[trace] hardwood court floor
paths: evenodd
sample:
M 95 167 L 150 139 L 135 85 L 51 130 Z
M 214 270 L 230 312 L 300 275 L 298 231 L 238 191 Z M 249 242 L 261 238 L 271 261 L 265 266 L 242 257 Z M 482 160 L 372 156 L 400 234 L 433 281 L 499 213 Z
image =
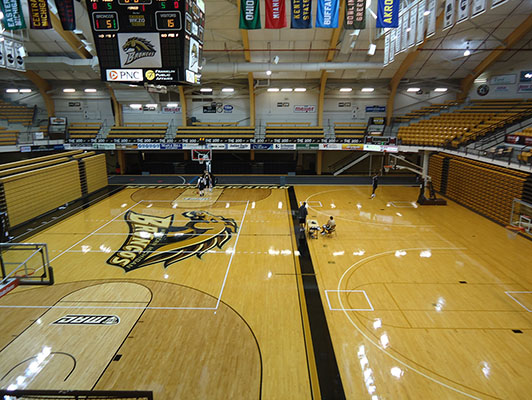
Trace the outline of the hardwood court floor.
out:
M 0 300 L 0 388 L 16 383 L 17 377 L 29 375 L 21 385 L 27 388 L 153 390 L 156 399 L 319 399 L 309 377 L 315 377 L 308 337 L 304 335 L 306 319 L 300 300 L 299 266 L 286 190 L 265 188 L 216 190 L 202 199 L 192 190 L 180 188 L 127 188 L 25 240 L 48 243 L 57 283 L 52 287 L 20 288 Z M 503 228 L 452 202 L 446 207 L 413 207 L 418 188 L 380 186 L 375 199 L 369 200 L 370 187 L 304 187 L 296 187 L 297 200 L 310 202 L 309 218 L 315 217 L 322 223 L 333 214 L 338 224 L 337 235 L 308 241 L 346 399 L 392 399 L 529 398 L 532 391 L 532 316 L 532 242 L 522 238 L 509 239 Z M 104 324 L 86 323 L 83 315 L 112 317 Z
M 451 201 L 447 206 L 426 206 L 414 207 L 418 188 L 378 187 L 376 199 L 369 200 L 370 187 L 296 187 L 298 200 L 310 202 L 309 218 L 316 217 L 323 225 L 330 214 L 334 216 L 337 223 L 337 235 L 308 241 L 346 397 L 352 399 L 449 399 L 474 398 L 529 399 L 532 388 L 532 242 L 520 237 L 509 239 L 505 229 Z

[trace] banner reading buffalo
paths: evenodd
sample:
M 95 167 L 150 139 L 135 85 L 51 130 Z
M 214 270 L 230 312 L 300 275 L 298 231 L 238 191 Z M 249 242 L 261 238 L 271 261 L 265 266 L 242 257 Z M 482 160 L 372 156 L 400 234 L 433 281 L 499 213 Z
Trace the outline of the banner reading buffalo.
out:
M 286 27 L 285 4 L 285 0 L 265 0 L 266 10 L 266 29 L 278 29 Z
M 339 0 L 318 0 L 316 20 L 316 27 L 325 28 L 338 28 L 339 10 Z
M 398 19 L 399 15 L 400 0 L 378 0 L 378 8 L 376 26 L 378 28 L 397 28 L 399 23 Z
M 241 0 L 239 28 L 248 30 L 253 29 L 261 29 L 260 14 L 260 5 L 259 0 Z
M 55 0 L 56 5 L 62 26 L 65 31 L 72 31 L 76 29 L 73 0 Z
M 48 5 L 46 0 L 28 0 L 28 6 L 30 17 L 30 23 L 31 29 L 50 29 L 52 28 L 49 15 L 49 10 Z
M 292 5 L 291 26 L 292 29 L 308 29 L 312 28 L 312 17 L 311 19 L 312 0 L 292 0 L 291 5 Z
M 366 1 L 367 0 L 346 0 L 345 25 L 345 29 L 364 29 L 365 27 Z
M 0 0 L 0 6 L 1 10 L 4 16 L 2 20 L 2 24 L 6 30 L 12 30 L 25 29 L 26 27 L 24 18 L 23 13 L 21 7 L 20 0 Z

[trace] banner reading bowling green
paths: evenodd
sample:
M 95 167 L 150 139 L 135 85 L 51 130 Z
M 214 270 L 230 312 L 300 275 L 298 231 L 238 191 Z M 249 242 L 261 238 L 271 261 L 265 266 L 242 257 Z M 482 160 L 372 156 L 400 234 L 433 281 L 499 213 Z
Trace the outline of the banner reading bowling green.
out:
M 72 31 L 76 29 L 73 0 L 55 0 L 55 2 L 63 29 L 66 31 Z
M 339 0 L 318 0 L 316 20 L 316 27 L 325 28 L 338 28 L 339 10 Z
M 312 28 L 312 21 L 311 14 L 312 4 L 312 0 L 292 0 L 291 5 L 292 3 L 291 28 L 294 29 L 308 29 Z
M 260 6 L 259 0 L 241 0 L 239 28 L 248 30 L 253 29 L 261 29 L 260 14 Z
M 397 28 L 399 23 L 399 12 L 400 0 L 378 0 L 378 8 L 376 26 L 378 28 Z
M 21 7 L 20 0 L 0 0 L 0 7 L 3 13 L 4 17 L 2 20 L 3 27 L 7 30 L 12 30 L 25 29 L 26 27 L 24 18 L 23 13 Z
M 52 28 L 49 15 L 49 10 L 47 0 L 28 0 L 28 6 L 30 17 L 30 23 L 31 29 L 50 29 Z
M 346 5 L 345 18 L 345 29 L 365 29 L 366 0 L 346 0 L 345 5 Z
M 266 10 L 266 29 L 278 29 L 286 27 L 285 4 L 285 0 L 265 0 Z

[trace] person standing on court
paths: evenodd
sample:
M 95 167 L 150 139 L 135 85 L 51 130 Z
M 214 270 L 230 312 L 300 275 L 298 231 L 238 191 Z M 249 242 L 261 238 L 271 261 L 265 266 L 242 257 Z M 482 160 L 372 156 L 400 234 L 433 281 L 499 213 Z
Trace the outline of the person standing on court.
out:
M 379 176 L 377 172 L 372 178 L 372 189 L 373 187 L 372 193 L 370 197 L 370 199 L 373 199 L 375 197 L 375 193 L 378 186 L 378 178 Z
M 308 214 L 307 206 L 307 202 L 303 202 L 298 211 L 300 225 L 306 225 L 306 218 Z
M 203 176 L 199 176 L 197 186 L 199 190 L 199 195 L 200 197 L 204 196 L 204 191 L 207 185 L 207 181 L 205 177 Z

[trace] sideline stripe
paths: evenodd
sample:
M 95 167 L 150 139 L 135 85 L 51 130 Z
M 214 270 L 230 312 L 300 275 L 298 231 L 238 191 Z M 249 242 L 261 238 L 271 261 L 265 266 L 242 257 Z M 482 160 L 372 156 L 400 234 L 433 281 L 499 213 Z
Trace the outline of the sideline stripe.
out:
M 296 237 L 298 237 L 298 249 L 300 253 L 301 279 L 303 283 L 308 318 L 310 326 L 321 395 L 322 398 L 340 400 L 345 399 L 345 395 L 326 319 L 323 305 L 321 299 L 305 234 L 300 234 L 299 230 L 298 205 L 294 188 L 290 187 L 288 190 L 293 226 Z

